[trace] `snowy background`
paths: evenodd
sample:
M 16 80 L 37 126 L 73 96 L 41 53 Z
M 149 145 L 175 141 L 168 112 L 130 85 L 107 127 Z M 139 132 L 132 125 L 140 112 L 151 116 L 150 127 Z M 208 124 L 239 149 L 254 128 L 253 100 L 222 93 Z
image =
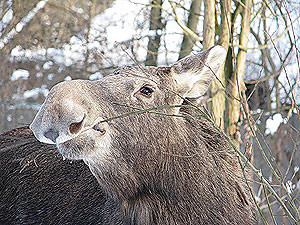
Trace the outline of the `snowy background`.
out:
M 143 64 L 146 58 L 148 40 L 158 34 L 149 28 L 150 5 L 148 0 L 133 1 L 125 0 L 96 0 L 92 1 L 72 0 L 63 1 L 57 0 L 28 0 L 25 5 L 20 1 L 7 0 L 0 3 L 0 133 L 17 127 L 29 125 L 52 86 L 64 80 L 81 79 L 95 80 L 107 75 L 119 66 L 139 63 Z M 249 48 L 247 54 L 247 65 L 245 77 L 249 100 L 249 105 L 258 128 L 257 137 L 267 151 L 267 156 L 272 159 L 272 163 L 279 165 L 280 171 L 285 171 L 291 161 L 291 169 L 285 183 L 291 194 L 300 189 L 299 174 L 300 155 L 299 150 L 299 113 L 294 109 L 290 110 L 293 104 L 291 90 L 298 106 L 300 103 L 299 80 L 299 59 L 294 47 L 290 52 L 290 39 L 300 47 L 299 36 L 291 36 L 287 31 L 284 21 L 274 15 L 279 12 L 274 3 L 270 4 L 275 9 L 266 11 L 266 20 L 268 24 L 267 47 L 275 64 L 268 66 L 268 72 L 262 69 L 264 65 L 258 41 L 253 35 L 249 35 Z M 157 65 L 169 65 L 177 61 L 183 37 L 183 32 L 175 20 L 172 10 L 168 1 L 164 1 L 162 15 L 165 26 L 161 33 L 161 39 Z M 299 18 L 300 4 L 296 2 L 287 4 L 295 34 L 300 34 L 300 22 Z M 186 1 L 177 1 L 182 5 L 177 10 L 179 19 L 182 23 L 186 23 L 191 0 Z M 259 34 L 262 41 L 264 37 L 262 20 L 258 15 L 253 16 L 252 29 Z M 256 164 L 272 182 L 272 177 L 260 155 L 255 151 Z M 257 85 L 250 83 L 255 80 L 274 75 L 274 71 L 279 71 L 277 81 L 271 79 L 261 82 Z M 197 32 L 201 40 L 203 34 L 203 9 L 200 15 Z M 259 12 L 262 1 L 254 1 L 254 11 Z M 202 49 L 202 42 L 196 42 L 192 50 L 197 51 Z M 262 201 L 259 194 L 260 187 L 257 187 L 257 200 Z M 242 133 L 246 133 L 247 127 L 241 126 Z M 244 144 L 241 139 L 241 147 L 245 148 Z M 294 160 L 290 161 L 290 156 L 294 156 Z M 238 39 L 238 32 L 233 38 Z M 254 141 L 254 149 L 258 148 Z M 221 10 L 217 9 L 217 15 Z

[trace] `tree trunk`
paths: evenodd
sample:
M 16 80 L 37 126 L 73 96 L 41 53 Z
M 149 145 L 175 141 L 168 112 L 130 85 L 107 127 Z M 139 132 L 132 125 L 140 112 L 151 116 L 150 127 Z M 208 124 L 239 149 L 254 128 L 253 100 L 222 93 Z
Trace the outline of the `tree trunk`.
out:
M 215 2 L 210 0 L 204 0 L 204 15 L 203 34 L 203 45 L 204 49 L 207 49 L 213 46 L 215 42 Z
M 232 17 L 231 10 L 232 10 L 231 5 L 231 0 L 223 0 L 220 2 L 221 6 L 221 14 L 220 35 L 219 44 L 228 50 L 227 57 L 225 64 L 223 73 L 220 74 L 220 81 L 218 82 L 215 81 L 215 90 L 224 90 L 219 94 L 218 98 L 213 103 L 214 107 L 219 109 L 220 112 L 218 116 L 221 118 L 220 121 L 221 126 L 220 127 L 224 129 L 227 134 L 230 124 L 230 117 L 228 113 L 228 97 L 226 98 L 225 90 L 223 89 L 222 84 L 226 86 L 226 90 L 233 84 L 227 81 L 233 76 L 233 53 L 229 43 L 232 43 L 231 37 L 232 33 L 232 24 L 234 24 L 236 17 L 240 10 L 238 5 Z
M 90 35 L 92 23 L 92 19 L 94 18 L 96 10 L 96 2 L 95 0 L 91 0 L 89 6 L 88 15 L 87 13 L 88 17 L 87 23 L 88 21 L 86 37 L 85 38 L 87 43 L 91 42 L 90 41 Z M 88 49 L 88 45 L 86 45 L 85 63 L 85 68 L 84 72 L 86 74 L 84 75 L 87 79 L 89 75 L 89 73 L 88 75 L 89 65 L 89 61 L 90 55 L 91 53 L 89 47 Z
M 197 29 L 198 22 L 199 20 L 199 16 L 201 8 L 202 0 L 193 0 L 191 4 L 190 9 L 187 25 L 187 27 L 191 29 L 192 31 L 196 33 Z M 193 45 L 194 45 L 192 37 L 185 33 L 184 34 L 183 40 L 182 42 L 180 51 L 179 55 L 179 59 L 180 59 L 186 56 L 191 53 Z
M 164 24 L 162 23 L 161 12 L 161 8 L 163 1 L 164 0 L 153 0 L 152 3 L 153 5 L 151 9 L 150 16 L 150 26 L 149 30 L 150 32 L 148 45 L 147 50 L 147 54 L 146 58 L 145 65 L 152 66 L 156 66 L 157 64 L 157 57 L 160 44 L 161 35 Z M 152 34 L 151 30 L 152 31 L 154 32 Z
M 225 102 L 225 98 L 222 83 L 224 86 L 225 82 L 225 78 L 224 73 L 221 69 L 218 75 L 218 79 L 213 81 L 211 87 L 210 91 L 211 101 L 210 108 L 211 106 L 211 111 L 217 125 L 222 129 L 224 129 L 224 120 Z M 204 31 L 204 37 L 203 44 L 204 48 L 208 48 L 214 45 L 215 45 L 215 22 L 216 24 L 215 17 L 215 3 L 214 1 L 206 0 L 204 4 L 205 6 Z M 223 29 L 221 26 L 221 33 Z M 221 43 L 220 44 L 224 46 L 221 41 Z M 228 4 L 227 0 L 226 1 Z M 226 32 L 226 27 L 225 30 Z
M 244 87 L 244 83 L 243 83 L 246 64 L 247 49 L 249 33 L 250 33 L 250 21 L 252 6 L 252 2 L 253 1 L 249 0 L 242 1 L 243 5 L 242 18 L 241 26 L 241 30 L 239 38 L 239 49 L 236 61 L 236 67 L 234 75 L 231 80 L 233 85 L 230 91 L 232 96 L 237 99 L 241 99 L 240 92 Z M 238 145 L 240 136 L 239 130 L 238 123 L 240 116 L 240 102 L 232 98 L 228 99 L 228 114 L 229 128 L 228 132 L 230 136 L 236 145 Z
M 220 34 L 220 38 L 219 42 L 224 48 L 228 49 L 230 41 L 231 29 L 231 0 L 222 0 L 221 3 L 221 17 Z

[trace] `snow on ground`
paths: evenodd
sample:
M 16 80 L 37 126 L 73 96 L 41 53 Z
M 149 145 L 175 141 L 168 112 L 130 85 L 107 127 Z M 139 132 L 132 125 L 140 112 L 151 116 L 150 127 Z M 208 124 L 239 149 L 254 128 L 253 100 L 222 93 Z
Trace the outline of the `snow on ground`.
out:
M 21 79 L 27 80 L 30 75 L 28 71 L 23 69 L 18 69 L 16 70 L 12 73 L 12 74 L 10 78 L 11 81 L 15 81 Z
M 48 0 L 43 0 L 36 4 L 35 8 L 32 9 L 20 22 L 3 37 L 0 38 L 0 49 L 2 49 L 16 34 L 21 32 L 24 27 L 29 23 L 40 9 L 44 8 Z M 5 20 L 4 21 L 2 17 L 1 24 L 1 29 L 4 25 L 6 27 L 5 22 L 7 22 L 9 18 L 9 14 Z M 11 2 L 10 0 L 9 2 Z
M 65 66 L 70 66 L 76 63 L 84 61 L 87 50 L 105 50 L 104 55 L 108 58 L 113 59 L 116 65 L 128 64 L 128 57 L 118 43 L 124 43 L 134 38 L 140 38 L 139 42 L 140 46 L 135 49 L 139 61 L 144 61 L 147 53 L 146 49 L 148 42 L 147 36 L 152 36 L 156 34 L 152 31 L 149 31 L 149 26 L 148 22 L 144 23 L 148 15 L 148 9 L 143 11 L 145 5 L 149 3 L 149 0 L 142 0 L 137 3 L 121 0 L 115 0 L 111 7 L 93 18 L 91 26 L 90 36 L 87 41 L 81 37 L 79 38 L 75 36 L 71 37 L 70 41 L 58 49 L 54 48 L 43 49 L 24 49 L 20 46 L 16 46 L 11 52 L 11 60 L 48 60 L 42 67 L 46 70 L 50 69 L 53 64 L 61 65 L 58 71 L 63 70 Z M 164 10 L 162 11 L 163 15 L 168 21 L 166 28 L 166 35 L 161 38 L 162 44 L 164 44 L 169 54 L 158 54 L 158 65 L 170 64 L 178 59 L 178 53 L 182 37 L 182 30 L 175 21 L 173 17 L 167 14 L 172 14 L 172 9 L 166 0 L 163 5 Z M 278 128 L 283 119 L 279 115 L 275 115 L 267 121 L 267 134 L 273 134 Z M 27 20 L 20 24 L 18 30 L 40 9 L 43 8 L 47 1 L 41 1 L 41 3 L 33 12 L 28 14 Z M 21 71 L 17 71 L 11 78 L 12 81 L 19 79 L 27 79 L 29 75 L 25 71 L 20 75 Z M 185 23 L 186 16 L 183 9 L 178 8 L 177 12 L 181 22 Z M 14 12 L 7 12 L 1 22 L 9 22 Z M 88 77 L 91 81 L 102 77 L 102 73 L 96 72 Z M 103 66 L 111 66 L 111 62 L 103 60 Z M 101 43 L 104 39 L 109 40 L 105 48 Z M 280 76 L 280 80 L 286 84 L 286 80 L 285 76 Z M 190 1 L 185 1 L 185 8 L 189 7 Z M 82 9 L 74 7 L 72 11 L 82 11 Z M 193 50 L 200 50 L 201 44 L 199 44 Z M 35 76 L 40 78 L 43 74 L 39 72 Z M 203 24 L 199 23 L 199 30 L 201 31 Z M 287 68 L 288 72 L 293 70 L 289 65 Z M 50 81 L 53 77 L 52 74 L 47 76 Z M 297 70 L 294 70 L 294 77 L 297 74 Z M 66 77 L 65 80 L 71 80 L 71 77 Z M 123 57 L 124 60 L 119 60 Z
M 284 120 L 281 114 L 277 113 L 278 114 L 275 114 L 266 121 L 266 135 L 271 134 L 273 135 L 278 129 L 281 123 L 285 121 Z
M 45 70 L 49 70 L 54 63 L 52 61 L 48 61 L 44 63 L 43 68 Z
M 23 95 L 25 99 L 32 98 L 37 99 L 40 93 L 40 88 L 33 88 L 35 89 L 26 90 L 23 94 Z
M 26 90 L 23 94 L 24 99 L 32 98 L 37 99 L 41 93 L 45 98 L 48 95 L 49 91 L 50 90 L 48 90 L 46 85 L 43 85 L 39 88 L 35 88 L 30 90 Z
M 138 11 L 142 9 L 145 6 L 137 4 L 133 4 L 127 1 L 121 0 L 116 0 L 111 7 L 107 9 L 102 13 L 94 17 L 92 24 L 93 28 L 91 32 L 91 39 L 99 37 L 101 31 L 106 28 L 106 36 L 110 43 L 110 44 L 114 44 L 116 42 L 123 42 L 128 40 L 132 38 L 132 34 L 134 34 L 136 29 L 135 28 L 135 19 Z M 142 1 L 139 3 L 145 3 L 148 1 Z M 123 21 L 126 20 L 126 23 Z
M 84 59 L 85 49 L 81 40 L 75 37 L 71 37 L 70 43 L 66 44 L 60 49 L 51 48 L 34 50 L 24 49 L 20 46 L 16 46 L 11 52 L 10 56 L 10 60 L 18 60 L 22 61 L 26 60 L 29 61 L 42 60 L 46 60 L 46 54 L 48 59 L 52 59 L 54 61 L 47 61 L 43 66 L 44 70 L 50 69 L 54 62 L 59 65 L 70 66 L 75 63 Z
M 139 19 L 136 15 L 146 6 L 142 5 L 148 3 L 148 0 L 139 1 L 143 4 L 135 4 L 128 1 L 120 0 L 116 0 L 113 5 L 102 13 L 94 17 L 91 27 L 89 40 L 85 40 L 83 37 L 79 38 L 75 36 L 71 37 L 69 43 L 64 44 L 60 49 L 53 48 L 43 49 L 45 48 L 30 50 L 32 49 L 24 49 L 20 46 L 16 46 L 11 52 L 10 56 L 10 60 L 15 61 L 26 61 L 45 60 L 50 59 L 43 65 L 43 69 L 48 70 L 54 64 L 65 66 L 70 66 L 76 63 L 84 62 L 86 53 L 88 50 L 99 49 L 101 48 L 99 37 L 103 37 L 103 31 L 105 34 L 105 38 L 109 41 L 105 53 L 105 57 L 115 59 L 116 63 L 120 59 L 121 55 L 126 55 L 127 54 L 120 49 L 116 49 L 116 43 L 125 42 L 128 40 L 133 38 L 136 34 L 136 24 L 138 19 L 142 20 L 141 14 Z M 138 55 L 140 55 L 142 60 L 146 57 L 146 52 L 147 40 L 144 40 L 143 47 L 138 49 Z M 103 65 L 106 66 L 111 66 L 111 62 L 105 62 L 110 65 Z M 104 32 L 103 27 L 107 27 Z M 143 29 L 148 30 L 148 26 Z M 124 64 L 129 63 L 124 61 Z
M 146 48 L 148 42 L 148 38 L 140 38 L 148 35 L 149 29 L 149 24 L 144 22 L 145 18 L 143 10 L 145 8 L 145 4 L 149 4 L 149 0 L 141 0 L 136 4 L 129 1 L 119 0 L 115 0 L 112 6 L 93 18 L 91 26 L 92 28 L 90 32 L 89 43 L 90 48 L 93 47 L 103 50 L 106 57 L 112 59 L 114 64 L 122 65 L 124 64 L 128 64 L 128 56 L 126 57 L 121 57 L 127 55 L 119 44 L 120 43 L 125 43 L 137 37 L 139 40 L 140 47 L 135 49 L 135 53 L 138 57 L 137 61 L 141 61 L 145 59 L 147 53 Z M 107 45 L 104 49 L 100 44 L 100 43 L 101 42 L 107 40 Z M 109 62 L 104 61 L 104 66 L 111 66 Z M 139 28 L 137 30 L 137 24 L 140 24 Z M 119 60 L 123 58 L 127 58 L 126 60 Z M 105 37 L 102 35 L 105 34 Z M 98 47 L 96 43 L 99 45 Z
M 2 20 L 0 24 L 0 28 L 3 28 L 1 27 L 7 25 L 5 24 L 9 24 L 9 23 L 13 17 L 13 10 L 11 9 L 9 9 L 4 15 L 2 18 Z
M 149 23 L 144 21 L 148 14 L 148 9 L 145 10 L 145 6 L 150 2 L 147 0 L 142 0 L 137 3 L 133 3 L 129 1 L 120 0 L 116 0 L 111 7 L 93 18 L 91 26 L 90 36 L 87 41 L 82 37 L 79 38 L 75 36 L 71 37 L 69 43 L 64 44 L 62 48 L 58 49 L 53 48 L 32 50 L 28 49 L 22 49 L 21 46 L 16 46 L 11 52 L 11 60 L 45 60 L 49 59 L 54 63 L 60 65 L 69 66 L 77 62 L 81 62 L 85 59 L 85 55 L 88 50 L 99 49 L 103 50 L 106 57 L 115 61 L 117 65 L 128 64 L 128 56 L 119 45 L 119 43 L 125 43 L 130 40 L 137 38 L 139 39 L 139 47 L 135 48 L 136 54 L 139 62 L 145 60 L 147 52 L 148 36 L 153 36 L 154 32 L 149 30 Z M 166 59 L 166 54 L 159 54 L 158 59 L 158 64 L 160 65 L 176 61 L 178 58 L 179 47 L 182 39 L 182 30 L 175 21 L 173 17 L 168 16 L 168 22 L 166 28 L 166 36 L 161 40 L 166 46 L 168 53 Z M 163 13 L 166 14 L 173 12 L 168 2 L 163 4 Z M 185 23 L 184 11 L 179 8 L 178 12 L 181 22 Z M 104 47 L 101 43 L 104 39 L 107 40 L 107 46 Z M 111 66 L 111 62 L 104 61 L 104 66 Z M 45 64 L 46 69 L 51 65 Z M 190 4 L 187 0 L 186 7 Z M 127 59 L 122 62 L 122 57 Z
M 13 4 L 12 0 L 7 0 L 6 5 L 7 3 L 7 7 L 8 11 L 7 9 L 6 13 L 2 7 L 0 7 L 0 15 L 3 15 L 2 19 L 0 21 L 0 37 L 2 36 L 2 32 L 6 29 L 7 26 L 10 22 L 13 17 L 13 14 L 12 5 Z M 1 2 L 1 6 L 3 6 L 3 2 Z M 5 13 L 4 15 L 2 14 Z
M 293 190 L 296 189 L 296 184 L 293 184 L 289 179 L 286 183 L 286 187 L 289 194 L 292 194 Z
M 71 81 L 72 79 L 72 77 L 71 76 L 67 76 L 63 79 L 66 81 Z
M 49 80 L 53 80 L 53 79 L 55 75 L 56 74 L 51 73 L 50 74 L 49 73 L 47 77 L 48 79 Z
M 89 80 L 97 80 L 103 77 L 103 74 L 99 73 L 101 72 L 97 72 L 93 74 L 92 73 L 89 77 Z

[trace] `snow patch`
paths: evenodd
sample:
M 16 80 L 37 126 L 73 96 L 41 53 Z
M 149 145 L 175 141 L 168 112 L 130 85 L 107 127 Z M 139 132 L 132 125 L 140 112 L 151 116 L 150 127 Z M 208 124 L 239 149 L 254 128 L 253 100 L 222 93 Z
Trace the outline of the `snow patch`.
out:
M 294 185 L 289 179 L 286 183 L 287 192 L 290 194 L 292 194 L 293 191 L 296 187 L 295 183 Z
M 53 73 L 49 73 L 51 74 L 48 74 L 47 78 L 49 79 L 47 80 L 51 80 L 49 81 L 53 80 L 53 79 L 55 75 Z
M 284 122 L 284 120 L 281 114 L 277 113 L 278 114 L 275 114 L 266 121 L 266 132 L 265 130 L 266 135 L 271 134 L 273 135 L 278 129 L 280 125 L 280 124 Z
M 43 64 L 43 69 L 48 70 L 50 69 L 53 64 L 53 62 L 52 61 L 48 61 Z
M 93 74 L 92 73 L 89 77 L 89 80 L 97 80 L 103 77 L 103 74 L 99 73 L 101 72 L 97 72 Z
M 36 63 L 35 68 L 38 72 L 40 70 L 40 66 L 37 64 Z
M 29 90 L 25 91 L 23 95 L 23 96 L 25 99 L 32 98 L 37 99 L 41 93 L 45 98 L 49 93 L 49 90 L 48 90 L 46 85 L 42 85 L 40 88 L 36 88 Z
M 10 122 L 12 121 L 12 116 L 10 115 L 7 116 L 7 121 Z
M 141 4 L 134 4 L 128 1 L 115 0 L 111 7 L 107 9 L 102 13 L 98 15 L 93 18 L 91 34 L 91 40 L 99 36 L 98 30 L 103 30 L 103 27 L 107 27 L 106 28 L 107 39 L 113 44 L 116 42 L 123 42 L 128 40 L 132 38 L 134 33 L 136 33 L 136 28 L 134 25 L 137 18 L 136 17 L 137 13 L 144 7 L 142 3 L 148 4 L 148 1 L 144 0 L 140 1 Z M 122 21 L 126 21 L 125 23 Z
M 43 75 L 43 73 L 39 72 L 36 74 L 36 77 L 42 77 Z
M 32 98 L 37 99 L 39 95 L 40 91 L 40 88 L 33 88 L 35 89 L 27 90 L 25 91 L 23 95 L 25 99 Z
M 58 73 L 61 73 L 64 69 L 64 68 L 60 66 L 57 70 Z
M 13 17 L 13 10 L 11 9 L 9 9 L 5 14 L 3 17 L 1 22 L 5 24 L 8 24 L 11 20 Z
M 255 200 L 259 203 L 261 202 L 261 198 L 259 196 L 255 196 Z
M 43 8 L 48 0 L 43 0 L 39 2 L 34 9 L 33 9 L 24 17 L 22 19 L 19 23 L 6 34 L 6 36 L 0 39 L 0 49 L 2 49 L 9 41 L 11 39 L 18 33 L 23 29 L 23 27 L 29 23 L 40 9 Z
M 10 79 L 11 81 L 15 81 L 21 79 L 27 80 L 30 75 L 28 71 L 23 69 L 19 69 L 15 70 L 12 74 Z
M 66 81 L 71 81 L 72 79 L 72 77 L 71 76 L 67 76 L 63 79 Z

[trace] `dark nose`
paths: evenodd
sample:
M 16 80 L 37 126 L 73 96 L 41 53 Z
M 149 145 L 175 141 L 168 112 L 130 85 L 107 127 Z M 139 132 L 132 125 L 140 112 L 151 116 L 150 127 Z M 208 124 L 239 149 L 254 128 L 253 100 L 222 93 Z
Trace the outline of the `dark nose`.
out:
M 59 132 L 54 129 L 49 129 L 48 131 L 44 133 L 44 136 L 54 142 L 56 142 L 57 137 L 59 136 Z

